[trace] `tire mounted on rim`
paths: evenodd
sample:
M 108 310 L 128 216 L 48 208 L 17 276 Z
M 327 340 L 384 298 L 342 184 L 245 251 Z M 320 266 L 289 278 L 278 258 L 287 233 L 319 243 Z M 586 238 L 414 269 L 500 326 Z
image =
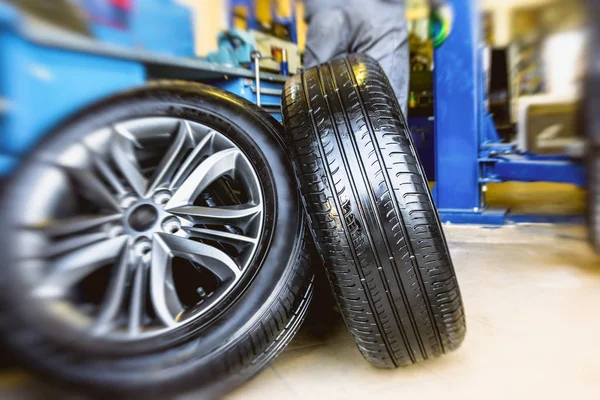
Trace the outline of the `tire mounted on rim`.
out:
M 286 135 L 309 219 L 309 225 L 318 250 L 325 263 L 329 279 L 346 324 L 364 357 L 375 366 L 389 368 L 413 363 L 440 355 L 458 347 L 463 340 L 466 330 L 461 296 L 450 256 L 435 207 L 407 125 L 390 85 L 376 61 L 364 55 L 349 55 L 307 70 L 289 80 L 282 98 Z
M 1 210 L 0 247 L 4 270 L 0 278 L 0 330 L 9 348 L 35 372 L 97 394 L 144 394 L 162 397 L 199 388 L 204 395 L 216 395 L 241 383 L 258 372 L 285 347 L 300 326 L 312 293 L 312 276 L 299 197 L 293 183 L 292 168 L 282 149 L 280 125 L 256 106 L 236 96 L 208 86 L 186 82 L 160 82 L 113 97 L 82 112 L 52 132 L 25 160 L 5 187 Z

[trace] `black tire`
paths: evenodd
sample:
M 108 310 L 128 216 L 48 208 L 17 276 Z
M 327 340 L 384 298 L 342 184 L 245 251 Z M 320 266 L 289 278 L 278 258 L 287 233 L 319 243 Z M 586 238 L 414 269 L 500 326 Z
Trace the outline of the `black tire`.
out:
M 600 107 L 600 98 L 598 94 L 600 90 L 600 42 L 589 40 L 587 79 L 582 125 L 587 137 L 587 152 L 588 204 L 587 211 L 589 231 L 589 240 L 595 251 L 600 255 L 600 116 L 597 111 Z M 600 33 L 600 4 L 594 0 L 587 0 L 588 12 L 589 21 L 590 37 L 598 37 Z
M 596 253 L 600 254 L 600 150 L 593 148 L 587 150 L 591 153 L 587 156 L 588 192 L 587 200 L 588 202 L 587 206 L 588 218 L 589 240 Z
M 288 81 L 283 98 L 284 126 L 316 246 L 325 263 L 331 285 L 346 323 L 364 357 L 376 367 L 391 368 L 438 356 L 458 347 L 463 340 L 466 330 L 461 296 L 450 256 L 435 207 L 406 123 L 385 75 L 375 60 L 363 55 L 350 55 L 307 70 Z
M 312 293 L 313 274 L 310 264 L 310 248 L 305 240 L 304 214 L 293 178 L 292 166 L 283 149 L 281 125 L 258 107 L 236 96 L 209 86 L 187 82 L 156 82 L 148 86 L 118 95 L 87 109 L 53 131 L 28 157 L 6 185 L 1 209 L 0 252 L 4 263 L 0 281 L 0 331 L 6 344 L 27 367 L 64 387 L 104 397 L 110 395 L 145 398 L 170 398 L 173 394 L 198 390 L 200 397 L 215 396 L 232 389 L 255 375 L 283 350 L 297 331 L 304 318 Z M 13 215 L 24 192 L 29 166 L 49 148 L 68 144 L 77 139 L 81 133 L 136 116 L 156 116 L 186 118 L 224 132 L 239 146 L 255 166 L 263 183 L 265 214 L 262 241 L 253 259 L 252 274 L 247 277 L 240 292 L 226 304 L 220 304 L 214 313 L 177 329 L 165 336 L 151 337 L 140 343 L 125 346 L 119 343 L 107 343 L 58 331 L 33 310 L 25 309 L 22 289 L 14 279 L 13 268 L 18 266 L 14 253 L 15 245 L 11 234 Z

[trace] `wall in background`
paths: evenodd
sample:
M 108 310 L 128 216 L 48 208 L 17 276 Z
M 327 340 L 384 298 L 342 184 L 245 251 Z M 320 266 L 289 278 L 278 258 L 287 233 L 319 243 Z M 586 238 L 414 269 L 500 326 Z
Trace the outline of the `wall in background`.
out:
M 494 35 L 495 46 L 503 47 L 508 46 L 512 36 L 511 29 L 511 15 L 514 9 L 545 4 L 549 3 L 553 0 L 483 0 L 482 5 L 483 9 L 493 13 L 494 23 Z
M 549 17 L 554 19 L 554 21 L 550 21 L 550 25 L 565 25 L 564 27 L 556 26 L 557 31 L 572 30 L 574 26 L 568 27 L 567 25 L 581 25 L 580 19 L 582 6 L 580 0 L 481 0 L 483 10 L 492 13 L 494 20 L 494 32 L 495 46 L 504 47 L 509 44 L 514 35 L 513 28 L 512 16 L 517 9 L 524 9 L 553 4 L 556 5 L 552 8 L 561 15 L 557 18 L 550 13 L 546 13 Z

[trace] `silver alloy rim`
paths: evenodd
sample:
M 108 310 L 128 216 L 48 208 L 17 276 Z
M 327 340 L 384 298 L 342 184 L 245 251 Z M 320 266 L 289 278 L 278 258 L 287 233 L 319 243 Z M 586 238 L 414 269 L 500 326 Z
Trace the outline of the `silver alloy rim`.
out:
M 246 156 L 235 144 L 221 133 L 199 123 L 173 118 L 152 117 L 129 120 L 90 133 L 65 148 L 52 147 L 35 162 L 33 177 L 19 191 L 17 222 L 18 271 L 34 304 L 66 324 L 96 337 L 134 340 L 167 332 L 195 320 L 209 311 L 234 289 L 250 265 L 262 234 L 263 206 L 261 185 L 255 170 Z

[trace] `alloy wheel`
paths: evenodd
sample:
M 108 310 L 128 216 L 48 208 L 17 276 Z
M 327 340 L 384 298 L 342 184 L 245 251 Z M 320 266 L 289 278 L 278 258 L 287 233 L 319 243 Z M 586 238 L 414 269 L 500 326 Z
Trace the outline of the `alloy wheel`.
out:
M 196 122 L 174 118 L 150 117 L 127 120 L 86 134 L 77 142 L 63 148 L 52 148 L 37 158 L 32 181 L 27 183 L 27 190 L 20 192 L 26 213 L 16 213 L 16 233 L 19 246 L 18 268 L 33 303 L 67 325 L 100 338 L 115 340 L 136 340 L 170 331 L 204 315 L 227 296 L 236 291 L 242 278 L 248 271 L 262 234 L 263 214 L 262 187 L 254 168 L 242 150 L 222 133 Z

